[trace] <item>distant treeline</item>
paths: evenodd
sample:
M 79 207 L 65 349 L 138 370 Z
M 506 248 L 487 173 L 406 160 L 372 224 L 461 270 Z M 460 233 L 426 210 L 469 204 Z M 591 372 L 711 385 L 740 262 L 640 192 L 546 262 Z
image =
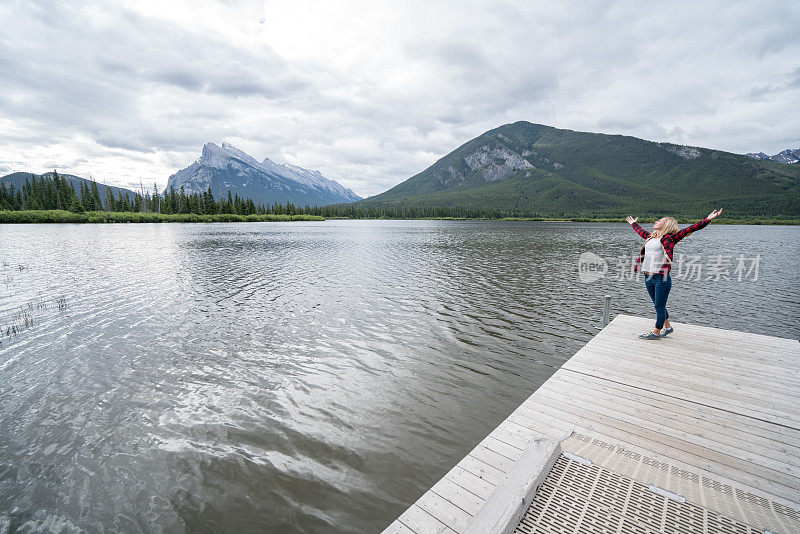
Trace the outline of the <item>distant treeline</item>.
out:
M 652 222 L 664 215 L 649 213 L 643 210 L 629 213 L 616 213 L 612 211 L 598 211 L 576 210 L 570 213 L 556 212 L 546 212 L 485 208 L 481 209 L 473 208 L 441 206 L 418 206 L 393 203 L 389 204 L 372 203 L 367 200 L 348 204 L 340 204 L 317 207 L 305 208 L 297 213 L 322 216 L 327 219 L 339 218 L 350 219 L 478 219 L 544 221 L 599 222 L 623 222 L 628 214 L 638 216 L 641 222 Z M 752 217 L 722 218 L 716 220 L 716 224 L 799 224 L 800 219 L 792 219 L 769 217 Z M 671 214 L 681 224 L 694 223 L 707 214 L 702 211 L 698 213 L 677 213 Z
M 441 206 L 416 206 L 392 204 L 388 205 L 363 202 L 349 204 L 341 204 L 310 208 L 307 213 L 322 216 L 326 218 L 367 219 L 478 219 L 544 221 L 559 220 L 577 222 L 620 222 L 625 220 L 625 215 L 611 212 L 590 212 L 576 210 L 572 213 L 553 213 L 518 210 L 510 210 L 486 208 L 482 209 Z M 675 214 L 675 218 L 681 223 L 698 221 L 698 216 Z M 753 223 L 757 220 L 767 221 L 771 224 L 784 224 L 784 219 L 753 219 Z M 661 217 L 643 213 L 639 220 L 656 220 Z M 736 222 L 750 222 L 745 219 Z
M 176 214 L 128 212 L 89 211 L 78 213 L 62 210 L 40 210 L 8 211 L 0 210 L 0 224 L 5 223 L 17 224 L 22 223 L 168 223 L 172 222 L 187 223 L 236 222 L 272 222 L 295 221 L 320 221 L 325 219 L 316 216 L 300 214 L 254 214 L 248 215 L 226 214 Z
M 44 175 L 38 178 L 34 174 L 18 189 L 12 184 L 0 183 L 0 210 L 16 211 L 37 210 L 67 210 L 74 213 L 93 212 L 130 212 L 168 214 L 191 214 L 202 215 L 229 214 L 245 216 L 273 214 L 284 215 L 311 214 L 312 207 L 296 207 L 293 203 L 266 205 L 228 193 L 226 198 L 216 199 L 210 188 L 204 193 L 191 192 L 187 194 L 182 187 L 177 191 L 172 187 L 160 193 L 155 185 L 152 192 L 130 194 L 121 190 L 116 197 L 110 188 L 101 196 L 96 181 L 82 181 L 77 191 L 69 180 L 61 178 L 55 170 L 51 175 Z
M 152 192 L 131 194 L 120 190 L 117 196 L 109 189 L 102 196 L 95 181 L 82 181 L 77 191 L 70 180 L 62 178 L 55 172 L 39 177 L 32 175 L 19 190 L 11 184 L 0 183 L 0 210 L 16 211 L 37 210 L 67 210 L 74 213 L 93 212 L 125 212 L 211 215 L 215 214 L 256 215 L 274 214 L 281 215 L 314 215 L 328 218 L 383 219 L 463 218 L 474 219 L 497 219 L 511 217 L 530 217 L 540 215 L 504 210 L 460 209 L 447 207 L 386 206 L 341 204 L 325 206 L 297 206 L 291 203 L 266 205 L 228 193 L 226 198 L 216 199 L 209 187 L 204 193 L 191 192 L 187 194 L 182 187 L 177 191 L 172 187 L 160 193 L 155 185 Z
M 83 181 L 77 191 L 70 181 L 54 173 L 37 178 L 34 174 L 17 190 L 12 184 L 0 183 L 0 211 L 67 210 L 75 214 L 92 212 L 91 216 L 70 218 L 62 214 L 6 216 L 1 222 L 121 222 L 191 221 L 258 220 L 254 217 L 246 219 L 240 218 L 261 215 L 313 216 L 328 218 L 367 219 L 503 219 L 593 221 L 624 221 L 619 213 L 583 212 L 568 214 L 546 213 L 485 208 L 481 209 L 460 208 L 444 206 L 421 206 L 369 203 L 362 202 L 321 206 L 296 206 L 291 203 L 266 205 L 254 203 L 252 199 L 243 199 L 228 192 L 227 197 L 216 200 L 210 188 L 203 193 L 186 193 L 182 188 L 177 191 L 172 188 L 160 193 L 155 185 L 152 193 L 136 194 L 120 191 L 116 197 L 110 188 L 102 196 L 95 181 Z M 798 219 L 747 217 L 717 221 L 723 223 L 768 224 L 798 224 Z M 113 212 L 135 214 L 183 215 L 208 216 L 204 218 L 192 217 L 155 217 L 151 218 L 112 216 Z M 680 223 L 695 222 L 697 215 L 673 214 Z M 658 219 L 653 214 L 641 213 L 641 220 Z M 226 219 L 221 215 L 240 216 Z
M 442 206 L 378 205 L 357 203 L 359 204 L 338 204 L 311 208 L 309 214 L 320 215 L 326 218 L 371 219 L 447 219 L 451 218 L 460 219 L 499 219 L 509 217 L 520 217 L 525 215 L 516 212 L 499 210 L 465 209 Z

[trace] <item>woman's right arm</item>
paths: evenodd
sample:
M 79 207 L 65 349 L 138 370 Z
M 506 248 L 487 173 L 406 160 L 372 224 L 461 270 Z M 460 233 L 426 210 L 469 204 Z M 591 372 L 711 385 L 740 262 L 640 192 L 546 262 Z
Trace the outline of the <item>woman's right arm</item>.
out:
M 710 222 L 712 220 L 717 217 L 721 214 L 722 209 L 718 209 L 711 212 L 705 219 L 679 231 L 680 232 L 675 233 L 673 238 L 675 243 L 692 233 L 707 226 Z
M 650 237 L 650 233 L 645 230 L 636 222 L 638 218 L 635 219 L 629 216 L 625 219 L 633 228 L 643 239 L 647 239 Z

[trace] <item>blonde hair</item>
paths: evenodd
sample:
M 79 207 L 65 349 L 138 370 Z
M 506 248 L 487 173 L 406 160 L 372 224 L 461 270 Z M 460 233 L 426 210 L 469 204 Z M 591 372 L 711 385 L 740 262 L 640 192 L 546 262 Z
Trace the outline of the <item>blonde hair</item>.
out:
M 678 226 L 677 222 L 674 218 L 670 217 L 664 217 L 665 221 L 663 226 L 658 230 L 654 230 L 651 234 L 651 238 L 659 238 L 665 235 L 670 234 L 676 233 L 678 230 Z

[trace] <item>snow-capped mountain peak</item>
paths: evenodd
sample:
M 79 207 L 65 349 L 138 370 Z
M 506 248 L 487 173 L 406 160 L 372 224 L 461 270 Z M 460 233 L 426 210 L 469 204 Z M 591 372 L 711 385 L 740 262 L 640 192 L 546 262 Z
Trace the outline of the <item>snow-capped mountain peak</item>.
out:
M 325 177 L 318 170 L 311 170 L 287 163 L 281 164 L 274 162 L 268 158 L 265 158 L 262 165 L 265 169 L 302 184 L 331 191 L 333 193 L 348 197 L 355 197 L 353 200 L 357 199 L 356 195 L 350 190 L 344 187 L 338 183 Z
M 169 178 L 168 187 L 183 188 L 188 192 L 192 191 L 203 192 L 210 187 L 215 196 L 227 194 L 228 190 L 245 198 L 251 198 L 255 201 L 269 203 L 290 201 L 296 204 L 320 205 L 355 201 L 361 199 L 353 191 L 332 180 L 325 178 L 319 171 L 306 169 L 293 165 L 276 163 L 266 157 L 261 163 L 248 154 L 229 143 L 224 143 L 220 146 L 209 142 L 203 146 L 201 157 L 188 167 L 177 172 Z
M 228 161 L 232 158 L 238 159 L 245 163 L 255 166 L 259 165 L 258 161 L 243 151 L 228 143 L 223 143 L 221 147 L 213 143 L 207 143 L 203 146 L 202 155 L 198 162 L 202 162 L 210 166 L 217 168 L 223 168 L 227 165 Z
M 797 149 L 787 149 L 782 151 L 777 154 L 770 156 L 763 152 L 744 154 L 754 159 L 769 160 L 779 163 L 786 164 L 800 164 L 800 148 Z

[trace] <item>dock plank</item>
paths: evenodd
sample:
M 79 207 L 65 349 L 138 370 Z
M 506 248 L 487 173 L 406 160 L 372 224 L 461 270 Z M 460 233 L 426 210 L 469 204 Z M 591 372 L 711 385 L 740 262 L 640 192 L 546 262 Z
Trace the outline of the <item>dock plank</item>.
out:
M 471 515 L 448 500 L 442 497 L 433 491 L 428 491 L 414 504 L 459 534 L 464 531 L 472 519 Z
M 609 428 L 615 428 L 635 436 L 678 449 L 696 457 L 711 461 L 720 466 L 730 467 L 752 476 L 772 480 L 776 480 L 790 487 L 793 482 L 799 492 L 800 490 L 798 471 L 787 464 L 751 452 L 733 448 L 723 441 L 715 441 L 640 417 L 630 416 L 620 411 L 605 407 L 602 412 L 584 404 L 579 404 L 574 401 L 566 404 L 563 398 L 555 398 L 549 395 L 537 396 L 537 403 L 546 405 L 555 410 L 559 410 L 574 417 L 579 416 Z M 719 473 L 728 476 L 725 469 Z
M 444 477 L 462 487 L 484 500 L 488 498 L 497 486 L 491 483 L 485 479 L 464 468 L 459 465 L 457 465 Z
M 417 534 L 415 531 L 405 525 L 398 519 L 389 526 L 384 532 L 387 534 Z
M 469 454 L 456 465 L 495 486 L 502 482 L 505 472 L 488 464 L 480 459 L 470 454 Z
M 629 366 L 655 365 L 663 369 L 684 372 L 689 366 L 692 370 L 692 377 L 699 380 L 710 379 L 728 382 L 743 386 L 762 387 L 758 377 L 781 375 L 781 381 L 774 384 L 774 391 L 787 395 L 792 395 L 795 386 L 800 385 L 800 379 L 787 369 L 779 367 L 771 367 L 755 362 L 751 365 L 741 365 L 721 356 L 710 359 L 698 358 L 697 354 L 681 349 L 681 356 L 656 352 L 637 354 L 633 356 L 624 353 L 625 347 L 618 346 L 600 346 L 586 347 L 569 362 L 573 365 L 585 363 L 609 362 L 613 364 L 625 364 Z M 653 342 L 660 345 L 660 340 Z
M 640 458 L 629 475 L 667 483 L 665 465 L 689 478 L 671 482 L 703 506 L 717 506 L 716 513 L 771 525 L 799 526 L 800 510 L 800 341 L 679 323 L 670 337 L 654 342 L 641 341 L 638 334 L 652 327 L 652 319 L 620 315 L 578 351 L 521 404 L 385 532 L 425 534 L 430 532 L 463 533 L 489 502 L 496 502 L 499 489 L 513 472 L 528 442 L 538 436 L 572 444 L 573 451 L 595 446 L 615 448 L 625 454 L 614 458 Z M 621 465 L 618 459 L 609 459 L 605 466 Z M 702 491 L 721 492 L 707 495 Z
M 443 522 L 437 519 L 432 515 L 413 503 L 397 520 L 416 534 L 455 534 L 455 532 Z
M 730 430 L 732 434 L 739 435 L 744 439 L 756 439 L 758 443 L 785 449 L 785 445 L 800 446 L 800 430 L 795 430 L 787 434 L 778 431 L 774 425 L 755 419 L 749 418 L 733 412 L 719 410 L 713 407 L 701 405 L 686 400 L 669 397 L 649 391 L 574 373 L 564 372 L 561 376 L 561 386 L 571 391 L 578 390 L 600 393 L 629 402 L 636 402 L 662 410 L 678 417 L 700 420 L 695 424 L 701 425 L 705 424 Z
M 584 393 L 581 389 L 573 388 L 568 393 L 552 388 L 539 391 L 537 399 L 543 396 L 560 403 L 572 403 L 575 408 L 595 411 L 631 422 L 638 420 L 649 424 L 648 428 L 656 428 L 665 433 L 685 436 L 696 436 L 697 442 L 715 446 L 720 437 L 724 437 L 723 447 L 732 449 L 734 455 L 745 458 L 749 455 L 760 460 L 758 464 L 765 465 L 773 464 L 778 465 L 786 464 L 794 468 L 800 467 L 800 458 L 790 457 L 786 446 L 777 441 L 754 434 L 744 435 L 735 428 L 712 421 L 693 421 L 694 417 L 683 414 L 671 409 L 664 409 L 636 399 L 626 403 L 620 396 L 606 397 L 592 393 Z M 797 469 L 789 469 L 796 474 Z
M 486 500 L 466 489 L 446 476 L 436 483 L 431 489 L 432 491 L 467 513 L 471 516 L 474 516 Z
M 767 372 L 763 369 L 735 369 L 728 366 L 723 361 L 715 361 L 713 366 L 701 367 L 690 359 L 684 362 L 670 356 L 661 356 L 655 355 L 630 358 L 619 354 L 618 349 L 604 348 L 595 347 L 581 355 L 581 359 L 570 359 L 570 367 L 576 367 L 584 363 L 588 363 L 592 365 L 601 365 L 622 371 L 627 370 L 636 370 L 643 366 L 658 366 L 661 370 L 683 373 L 691 361 L 692 369 L 692 375 L 684 378 L 692 380 L 699 384 L 706 384 L 712 381 L 720 386 L 725 385 L 744 391 L 764 391 L 763 378 L 773 376 L 779 371 L 782 376 L 781 382 L 774 384 L 769 393 L 792 400 L 796 386 L 800 387 L 800 381 L 794 381 L 784 372 L 777 369 L 771 372 Z
M 664 394 L 686 399 L 691 398 L 700 403 L 711 405 L 724 409 L 784 426 L 788 425 L 797 428 L 800 415 L 789 411 L 776 409 L 768 399 L 763 398 L 764 393 L 750 392 L 748 396 L 712 387 L 693 384 L 675 377 L 669 378 L 662 376 L 652 378 L 639 376 L 633 371 L 622 373 L 606 367 L 602 367 L 586 365 L 578 368 L 570 366 L 563 369 L 579 372 L 608 380 L 620 382 L 631 386 L 644 387 L 653 391 L 659 391 Z M 758 397 L 754 395 L 763 395 Z

